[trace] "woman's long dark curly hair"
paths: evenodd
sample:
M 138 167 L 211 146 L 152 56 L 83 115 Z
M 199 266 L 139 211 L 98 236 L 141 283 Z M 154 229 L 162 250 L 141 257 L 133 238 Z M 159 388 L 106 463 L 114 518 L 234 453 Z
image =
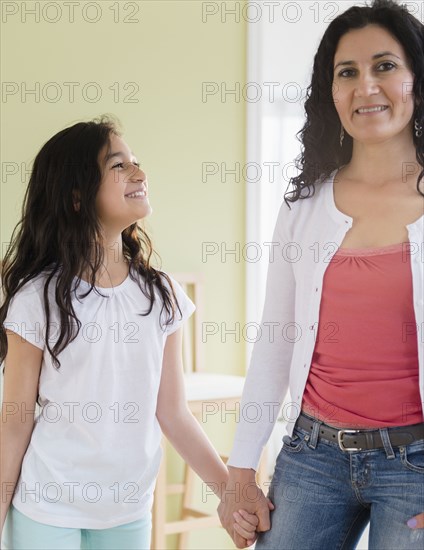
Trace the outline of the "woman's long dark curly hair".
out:
M 110 134 L 121 135 L 119 122 L 111 117 L 104 116 L 89 122 L 80 122 L 59 132 L 47 141 L 36 156 L 22 206 L 22 217 L 14 229 L 10 245 L 2 262 L 1 273 L 3 300 L 0 309 L 0 364 L 6 356 L 8 347 L 4 324 L 11 299 L 25 284 L 42 272 L 47 274 L 43 293 L 46 318 L 46 345 L 55 367 L 60 368 L 60 362 L 56 356 L 79 334 L 81 323 L 77 318 L 71 302 L 73 280 L 76 275 L 79 281 L 85 272 L 89 273 L 91 286 L 85 296 L 94 289 L 97 273 L 103 262 L 104 249 L 101 243 L 101 227 L 96 214 L 95 201 L 102 177 L 98 156 L 104 147 L 110 148 Z M 173 322 L 177 309 L 181 313 L 171 280 L 166 274 L 150 265 L 153 250 L 151 241 L 146 232 L 135 222 L 122 232 L 123 254 L 130 266 L 129 274 L 150 301 L 149 309 L 142 314 L 147 315 L 151 312 L 155 301 L 155 288 L 159 293 L 162 303 L 161 316 L 165 315 L 165 325 Z M 60 314 L 60 334 L 52 350 L 48 342 L 51 328 L 48 289 L 51 279 L 57 275 L 55 298 Z M 74 208 L 75 197 L 79 194 L 80 204 L 79 211 Z M 142 276 L 143 286 L 132 272 L 132 268 Z M 72 318 L 79 328 L 71 333 Z
M 300 199 L 313 196 L 315 192 L 314 182 L 322 182 L 336 169 L 350 162 L 352 155 L 353 139 L 346 132 L 342 148 L 339 143 L 341 124 L 334 103 L 332 95 L 334 57 L 340 38 L 350 30 L 362 28 L 370 24 L 375 24 L 384 28 L 402 45 L 415 77 L 413 88 L 415 103 L 413 118 L 424 124 L 424 25 L 409 12 L 406 7 L 391 0 L 375 0 L 371 6 L 352 7 L 333 20 L 325 31 L 314 59 L 312 78 L 307 91 L 305 105 L 306 121 L 303 127 L 297 135 L 302 144 L 301 153 L 296 160 L 296 168 L 301 171 L 299 175 L 291 178 L 289 184 L 293 184 L 294 189 L 285 193 L 284 199 L 287 205 Z M 413 137 L 416 150 L 416 158 L 419 166 L 424 167 L 424 133 L 419 138 L 414 133 Z M 420 183 L 424 176 L 424 168 L 417 177 L 417 191 L 424 196 L 420 188 Z

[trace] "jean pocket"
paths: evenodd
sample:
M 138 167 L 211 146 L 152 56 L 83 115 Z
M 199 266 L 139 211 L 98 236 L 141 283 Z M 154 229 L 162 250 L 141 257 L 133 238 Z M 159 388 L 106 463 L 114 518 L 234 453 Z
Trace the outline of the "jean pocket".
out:
M 400 452 L 401 461 L 404 466 L 412 471 L 424 474 L 424 441 L 422 440 L 410 444 L 399 448 Z
M 291 452 L 297 452 L 301 451 L 305 443 L 309 438 L 309 437 L 306 433 L 294 430 L 292 436 L 286 435 L 283 437 L 283 445 L 282 449 Z

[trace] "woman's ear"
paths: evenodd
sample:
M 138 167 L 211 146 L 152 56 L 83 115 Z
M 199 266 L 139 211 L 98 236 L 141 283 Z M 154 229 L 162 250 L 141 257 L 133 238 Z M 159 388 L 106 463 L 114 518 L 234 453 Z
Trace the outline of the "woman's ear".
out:
M 72 190 L 73 202 L 74 207 L 75 211 L 79 211 L 80 209 L 80 192 L 77 190 Z

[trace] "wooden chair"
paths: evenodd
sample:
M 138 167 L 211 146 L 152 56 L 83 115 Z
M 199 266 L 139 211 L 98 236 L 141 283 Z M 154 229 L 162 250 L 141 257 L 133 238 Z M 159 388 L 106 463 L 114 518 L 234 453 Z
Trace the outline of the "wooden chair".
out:
M 185 375 L 186 391 L 189 407 L 193 414 L 200 422 L 205 403 L 218 403 L 222 406 L 226 406 L 228 410 L 233 410 L 241 397 L 245 378 L 241 376 L 208 373 L 204 371 L 204 361 L 202 349 L 203 291 L 204 286 L 202 274 L 196 273 L 175 273 L 171 274 L 180 284 L 196 305 L 196 310 L 187 324 L 183 333 L 183 356 Z M 156 485 L 153 515 L 152 550 L 166 550 L 166 535 L 178 534 L 178 550 L 186 549 L 190 531 L 220 526 L 219 518 L 217 513 L 209 514 L 199 510 L 193 505 L 193 500 L 196 474 L 185 464 L 184 469 L 184 482 L 179 484 L 171 484 L 167 481 L 165 445 L 159 474 Z M 180 518 L 176 521 L 166 521 L 166 507 L 167 495 L 182 494 L 183 496 Z M 266 476 L 264 469 L 265 461 L 263 457 L 258 475 L 258 482 L 263 482 Z M 220 456 L 226 462 L 228 457 Z

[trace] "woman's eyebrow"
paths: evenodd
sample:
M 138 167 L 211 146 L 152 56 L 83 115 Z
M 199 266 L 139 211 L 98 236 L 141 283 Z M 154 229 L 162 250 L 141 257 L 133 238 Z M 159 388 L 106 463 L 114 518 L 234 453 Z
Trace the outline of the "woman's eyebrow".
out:
M 392 56 L 397 58 L 401 60 L 401 58 L 395 54 L 389 51 L 383 51 L 385 52 L 380 52 L 373 55 L 372 58 L 374 60 L 383 57 L 388 56 Z M 347 65 L 352 65 L 357 63 L 353 60 L 350 60 L 346 61 L 342 61 L 336 64 L 334 68 L 334 71 L 338 66 Z

